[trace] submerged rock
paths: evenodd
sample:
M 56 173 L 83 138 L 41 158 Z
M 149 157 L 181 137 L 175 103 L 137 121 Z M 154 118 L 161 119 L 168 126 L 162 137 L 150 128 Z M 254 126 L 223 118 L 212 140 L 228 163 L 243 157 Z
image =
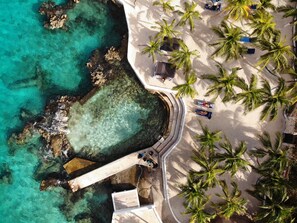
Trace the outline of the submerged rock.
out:
M 22 145 L 27 143 L 29 139 L 33 136 L 34 132 L 34 126 L 30 123 L 26 125 L 21 133 L 18 134 L 14 133 L 11 136 L 8 141 L 8 144 L 11 145 L 15 144 L 18 145 Z
M 40 186 L 40 191 L 46 190 L 46 189 L 50 187 L 54 187 L 61 186 L 65 188 L 68 184 L 67 180 L 63 180 L 52 178 L 50 178 L 46 180 L 42 180 Z
M 39 9 L 39 13 L 46 16 L 46 21 L 45 19 L 44 27 L 48 29 L 59 29 L 64 28 L 68 17 L 66 12 L 70 9 L 74 8 L 74 7 L 78 2 L 79 4 L 79 0 L 68 0 L 65 4 L 57 5 L 53 2 L 51 1 L 43 2 L 40 8 Z
M 0 183 L 3 184 L 12 184 L 13 180 L 12 177 L 12 172 L 8 164 L 7 163 L 4 163 L 0 164 Z

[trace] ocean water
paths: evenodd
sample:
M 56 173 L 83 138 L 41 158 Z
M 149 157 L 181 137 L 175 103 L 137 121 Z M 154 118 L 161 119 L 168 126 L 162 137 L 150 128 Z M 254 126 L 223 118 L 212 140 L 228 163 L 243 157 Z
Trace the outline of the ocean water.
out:
M 90 82 L 85 68 L 85 64 L 92 50 L 98 48 L 105 49 L 113 45 L 119 46 L 122 34 L 126 31 L 125 19 L 116 10 L 94 0 L 82 0 L 69 14 L 68 31 L 60 30 L 50 31 L 43 28 L 43 18 L 38 14 L 38 9 L 42 1 L 36 0 L 0 0 L 0 118 L 1 122 L 0 129 L 0 198 L 1 202 L 0 209 L 0 223 L 34 222 L 38 223 L 87 222 L 110 222 L 112 212 L 109 188 L 103 184 L 96 185 L 84 191 L 73 194 L 62 188 L 52 188 L 46 191 L 39 192 L 39 185 L 45 171 L 59 173 L 62 165 L 61 160 L 50 160 L 46 162 L 41 162 L 40 157 L 42 142 L 37 138 L 30 143 L 12 151 L 7 142 L 12 133 L 20 131 L 27 122 L 42 114 L 45 104 L 49 99 L 61 94 L 76 95 L 83 95 L 90 90 Z M 149 117 L 149 112 L 135 104 L 129 105 L 129 101 L 122 101 L 121 109 L 125 109 L 125 102 L 128 108 L 139 109 L 142 118 Z M 140 128 L 139 122 L 130 128 Z M 141 100 L 147 100 L 144 95 Z

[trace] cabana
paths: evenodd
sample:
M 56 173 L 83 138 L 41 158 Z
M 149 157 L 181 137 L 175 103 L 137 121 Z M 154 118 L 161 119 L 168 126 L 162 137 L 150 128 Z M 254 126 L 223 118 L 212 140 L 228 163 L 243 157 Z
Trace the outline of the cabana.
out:
M 162 44 L 160 48 L 160 50 L 166 51 L 170 52 L 175 50 L 179 50 L 180 46 L 179 40 L 180 42 L 181 40 L 182 39 L 175 38 L 169 39 L 168 37 L 164 37 Z
M 176 69 L 172 64 L 164 62 L 157 62 L 155 65 L 154 73 L 153 76 L 164 81 L 167 80 L 165 79 L 171 80 L 173 79 L 175 75 Z

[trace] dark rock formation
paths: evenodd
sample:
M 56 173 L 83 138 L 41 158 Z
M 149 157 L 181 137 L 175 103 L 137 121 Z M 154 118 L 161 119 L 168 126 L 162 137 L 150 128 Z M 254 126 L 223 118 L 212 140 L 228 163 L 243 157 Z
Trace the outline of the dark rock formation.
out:
M 42 180 L 40 186 L 40 191 L 43 191 L 50 187 L 54 187 L 63 186 L 61 187 L 66 188 L 68 187 L 68 183 L 67 180 L 63 180 L 52 178 L 48 178 L 50 179 Z
M 122 46 L 118 49 L 114 48 L 116 47 L 111 47 L 104 56 L 102 55 L 98 49 L 94 51 L 93 51 L 92 55 L 86 65 L 91 77 L 91 79 L 93 86 L 98 87 L 102 86 L 107 83 L 106 82 L 114 78 L 116 71 L 115 73 L 116 67 L 121 66 L 121 62 L 126 55 L 126 45 L 124 44 L 127 40 L 125 35 L 122 42 Z
M 35 123 L 35 127 L 41 135 L 46 141 L 52 150 L 54 158 L 63 155 L 67 157 L 67 152 L 72 149 L 67 139 L 65 134 L 69 133 L 67 127 L 68 119 L 68 114 L 70 106 L 77 100 L 74 97 L 62 96 L 56 100 L 53 100 L 47 105 L 43 119 L 39 123 Z
M 3 184 L 11 184 L 13 180 L 12 177 L 12 172 L 7 163 L 3 163 L 1 164 L 0 165 L 0 183 Z
M 46 19 L 44 25 L 45 28 L 50 29 L 56 29 L 65 28 L 65 24 L 67 20 L 67 11 L 70 9 L 74 8 L 74 6 L 80 1 L 76 0 L 69 0 L 64 4 L 60 5 L 56 5 L 55 3 L 51 1 L 43 2 L 40 8 L 39 7 L 39 12 L 41 15 L 45 15 Z

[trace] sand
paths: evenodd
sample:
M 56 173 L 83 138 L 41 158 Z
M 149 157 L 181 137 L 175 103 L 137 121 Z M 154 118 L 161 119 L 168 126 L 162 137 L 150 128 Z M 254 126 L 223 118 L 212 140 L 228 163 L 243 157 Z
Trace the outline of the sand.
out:
M 187 178 L 188 171 L 193 168 L 200 169 L 191 159 L 192 151 L 196 143 L 194 137 L 202 131 L 198 121 L 199 120 L 211 130 L 221 130 L 230 140 L 232 145 L 236 145 L 239 141 L 246 141 L 249 149 L 259 145 L 257 135 L 264 131 L 268 131 L 272 135 L 278 131 L 283 131 L 284 127 L 284 119 L 281 111 L 275 120 L 270 122 L 263 121 L 259 121 L 261 107 L 245 115 L 243 108 L 240 104 L 222 103 L 221 98 L 217 98 L 213 112 L 213 116 L 211 120 L 196 116 L 193 112 L 195 106 L 192 98 L 184 98 L 187 109 L 185 125 L 181 141 L 172 152 L 167 160 L 167 175 L 170 199 L 169 204 L 170 204 L 177 219 L 181 222 L 188 222 L 188 216 L 181 214 L 184 210 L 183 205 L 183 199 L 178 195 L 180 192 L 178 185 L 185 183 Z M 149 40 L 150 36 L 154 36 L 158 31 L 151 27 L 163 18 L 170 21 L 172 18 L 163 13 L 160 7 L 153 6 L 151 0 L 120 0 L 124 6 L 129 28 L 128 60 L 135 71 L 140 80 L 146 88 L 170 92 L 174 85 L 184 83 L 184 75 L 179 71 L 173 81 L 166 81 L 163 83 L 152 77 L 153 69 L 154 65 L 151 59 L 147 55 L 143 55 L 141 51 Z M 202 15 L 203 19 L 195 23 L 195 30 L 191 33 L 188 26 L 178 28 L 182 33 L 181 37 L 191 50 L 198 50 L 201 57 L 193 59 L 193 68 L 199 78 L 195 86 L 199 94 L 196 98 L 201 99 L 210 100 L 213 98 L 204 96 L 209 83 L 204 80 L 200 80 L 200 75 L 211 73 L 217 73 L 216 62 L 209 57 L 215 49 L 208 44 L 215 42 L 217 38 L 215 34 L 211 31 L 210 27 L 219 24 L 222 20 L 225 14 L 209 11 L 204 9 L 204 3 L 200 2 L 197 8 Z M 248 55 L 238 61 L 224 62 L 223 64 L 225 68 L 239 67 L 244 68 L 239 71 L 239 76 L 248 81 L 253 73 L 268 79 L 273 87 L 276 83 L 276 78 L 266 72 L 259 73 L 259 70 L 253 66 L 263 53 L 257 49 L 255 55 Z M 250 211 L 254 210 L 256 203 L 254 199 L 247 194 L 244 190 L 248 188 L 252 190 L 252 185 L 257 181 L 257 176 L 253 171 L 248 171 L 244 173 L 238 173 L 235 180 L 243 192 L 243 197 L 246 197 L 250 202 L 248 206 Z M 292 19 L 281 19 L 281 14 L 275 16 L 277 23 L 277 28 L 281 30 L 282 36 L 286 38 L 287 44 L 292 45 L 290 41 L 292 34 L 292 29 L 289 23 Z M 158 202 L 156 206 L 164 222 L 172 222 L 172 215 L 167 206 L 166 202 Z M 274 2 L 275 6 L 286 5 L 285 0 Z M 172 5 L 181 5 L 185 1 L 175 0 Z M 236 25 L 241 26 L 246 29 L 246 24 L 237 22 Z M 166 61 L 167 57 L 158 57 L 159 61 Z M 223 62 L 223 58 L 215 58 L 216 61 Z M 245 158 L 253 162 L 247 154 Z M 214 193 L 216 189 L 210 192 Z

